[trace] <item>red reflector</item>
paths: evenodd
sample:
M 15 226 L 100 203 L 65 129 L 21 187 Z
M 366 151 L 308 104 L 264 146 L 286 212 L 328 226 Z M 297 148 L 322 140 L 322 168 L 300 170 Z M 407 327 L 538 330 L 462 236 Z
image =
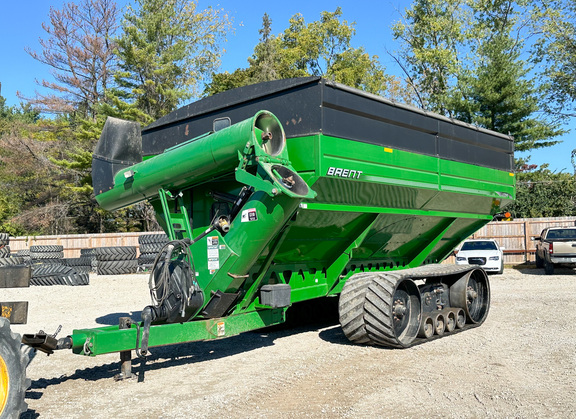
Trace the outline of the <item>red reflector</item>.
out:
M 553 254 L 553 243 L 551 243 L 553 242 L 549 243 L 549 254 Z

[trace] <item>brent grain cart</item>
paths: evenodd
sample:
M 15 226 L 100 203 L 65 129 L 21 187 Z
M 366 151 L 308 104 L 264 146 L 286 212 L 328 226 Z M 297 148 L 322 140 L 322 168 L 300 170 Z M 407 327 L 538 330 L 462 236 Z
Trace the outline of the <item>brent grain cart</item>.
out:
M 96 199 L 104 209 L 114 210 L 148 200 L 170 241 L 158 255 L 151 273 L 151 304 L 143 309 L 141 319 L 122 318 L 118 326 L 74 330 L 72 336 L 56 339 L 43 333 L 23 336 L 23 343 L 48 353 L 64 349 L 86 356 L 120 352 L 120 377 L 130 377 L 132 352 L 145 357 L 149 347 L 222 338 L 283 322 L 291 304 L 329 296 L 339 297 L 339 317 L 345 335 L 353 342 L 402 348 L 482 324 L 489 312 L 490 292 L 487 276 L 480 267 L 439 265 L 461 241 L 494 218 L 515 197 L 512 138 L 400 104 L 319 78 L 312 77 L 264 83 L 232 90 L 185 106 L 141 130 L 137 123 L 109 118 L 93 156 L 93 176 Z M 1 323 L 2 343 L 0 347 L 0 382 L 7 395 L 0 402 L 5 415 L 24 409 L 25 359 L 20 356 L 20 341 Z

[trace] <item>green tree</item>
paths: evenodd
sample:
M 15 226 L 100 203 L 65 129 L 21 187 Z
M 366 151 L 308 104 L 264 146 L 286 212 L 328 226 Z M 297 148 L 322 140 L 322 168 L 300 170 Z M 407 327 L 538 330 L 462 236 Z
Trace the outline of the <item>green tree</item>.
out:
M 222 51 L 220 45 L 231 26 L 230 18 L 222 11 L 210 8 L 197 12 L 197 2 L 186 0 L 135 0 L 135 8 L 129 5 L 121 26 L 122 34 L 117 40 L 118 71 L 114 75 L 118 87 L 110 91 L 110 97 L 115 107 L 107 112 L 126 118 L 148 123 L 172 111 L 184 100 L 188 99 L 197 93 L 198 85 L 217 68 Z
M 314 75 L 328 78 L 376 94 L 389 94 L 389 88 L 394 82 L 393 77 L 386 75 L 377 56 L 370 56 L 363 47 L 352 48 L 352 39 L 356 32 L 354 24 L 342 19 L 343 14 L 341 8 L 337 8 L 335 12 L 322 12 L 320 20 L 306 24 L 303 16 L 299 14 L 293 16 L 289 21 L 289 26 L 281 35 L 271 35 L 271 21 L 267 14 L 264 15 L 260 41 L 254 50 L 254 54 L 248 59 L 249 67 L 245 69 L 239 69 L 232 73 L 215 74 L 212 81 L 205 90 L 205 94 L 214 94 L 235 87 L 271 80 Z M 398 92 L 396 87 L 393 92 Z
M 526 218 L 572 216 L 576 215 L 576 181 L 574 175 L 563 172 L 558 173 L 550 171 L 547 164 L 541 166 L 521 164 L 517 171 L 517 199 L 511 206 L 507 208 L 516 218 Z
M 513 135 L 517 151 L 521 151 L 550 146 L 557 143 L 554 138 L 564 133 L 555 119 L 541 116 L 542 98 L 535 78 L 530 76 L 531 68 L 519 57 L 526 52 L 524 40 L 529 34 L 524 32 L 528 26 L 527 20 L 522 17 L 528 6 L 523 1 L 499 0 L 494 1 L 476 0 L 455 1 L 451 0 L 418 0 L 406 13 L 405 21 L 394 26 L 395 37 L 403 42 L 405 48 L 400 51 L 400 61 L 404 63 L 409 83 L 415 90 L 422 106 L 450 117 L 454 117 L 479 126 Z

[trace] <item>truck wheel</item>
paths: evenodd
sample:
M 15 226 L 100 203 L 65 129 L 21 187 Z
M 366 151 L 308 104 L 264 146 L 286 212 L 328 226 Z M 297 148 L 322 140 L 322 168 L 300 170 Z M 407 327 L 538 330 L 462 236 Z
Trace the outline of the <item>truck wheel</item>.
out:
M 554 273 L 554 264 L 546 260 L 544 262 L 544 270 L 546 275 L 553 275 Z
M 541 257 L 540 257 L 537 252 L 535 258 L 536 267 L 538 268 L 542 268 L 544 267 L 544 263 Z
M 17 418 L 19 415 L 27 410 L 27 403 L 25 403 L 25 393 L 30 384 L 30 380 L 26 380 L 26 368 L 28 360 L 21 350 L 20 335 L 11 332 L 9 325 L 9 321 L 5 318 L 0 317 L 0 419 Z

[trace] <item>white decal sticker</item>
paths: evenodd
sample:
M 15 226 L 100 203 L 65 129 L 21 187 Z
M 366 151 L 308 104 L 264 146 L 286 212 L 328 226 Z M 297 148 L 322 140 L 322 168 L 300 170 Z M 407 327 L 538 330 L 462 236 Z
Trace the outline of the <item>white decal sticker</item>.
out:
M 256 209 L 252 208 L 252 209 L 243 210 L 242 213 L 241 218 L 241 222 L 244 222 L 257 221 L 257 216 Z

